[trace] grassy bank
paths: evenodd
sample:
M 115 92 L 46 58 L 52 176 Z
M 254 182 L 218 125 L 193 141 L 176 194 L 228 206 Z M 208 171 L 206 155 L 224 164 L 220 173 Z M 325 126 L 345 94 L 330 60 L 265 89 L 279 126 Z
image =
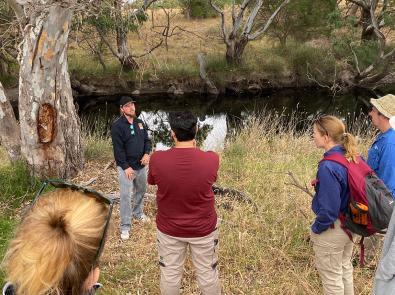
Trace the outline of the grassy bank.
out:
M 295 42 L 290 37 L 286 47 L 281 47 L 277 39 L 266 36 L 248 44 L 243 55 L 242 63 L 238 65 L 229 65 L 225 59 L 226 46 L 220 35 L 220 18 L 216 17 L 205 19 L 187 19 L 182 13 L 182 9 L 172 9 L 172 26 L 184 29 L 168 39 L 168 47 L 162 46 L 156 49 L 150 54 L 136 59 L 141 69 L 134 71 L 124 72 L 118 61 L 106 47 L 103 51 L 103 59 L 107 65 L 107 69 L 103 69 L 95 56 L 84 46 L 78 42 L 71 42 L 69 50 L 69 67 L 71 72 L 76 78 L 84 80 L 102 80 L 108 83 L 107 79 L 110 77 L 136 81 L 136 88 L 139 88 L 139 82 L 145 82 L 151 77 L 160 79 L 166 86 L 170 80 L 189 81 L 199 80 L 199 65 L 196 58 L 199 53 L 204 53 L 206 57 L 207 71 L 210 77 L 217 86 L 223 86 L 226 82 L 243 79 L 269 79 L 280 84 L 294 82 L 307 82 L 307 64 L 310 72 L 318 80 L 333 81 L 335 61 L 329 54 L 330 41 L 327 37 L 311 42 Z M 158 35 L 152 28 L 153 23 L 158 26 L 167 24 L 167 18 L 163 11 L 159 9 L 148 12 L 148 20 L 142 24 L 138 32 L 129 32 L 128 37 L 128 46 L 132 54 L 136 56 L 144 55 L 148 49 L 159 42 Z M 73 32 L 71 40 L 80 40 L 78 33 Z M 115 45 L 115 36 L 109 36 L 109 40 Z M 337 65 L 339 71 L 342 65 Z M 226 12 L 230 14 L 230 7 Z
M 5 253 L 9 239 L 12 237 L 13 231 L 20 218 L 21 210 L 24 206 L 32 197 L 34 192 L 37 188 L 38 184 L 34 179 L 30 177 L 26 165 L 22 162 L 12 165 L 9 163 L 4 149 L 0 145 L 0 262 Z M 4 274 L 3 270 L 0 268 L 0 285 L 3 286 Z
M 314 178 L 317 164 L 323 153 L 313 146 L 309 130 L 296 131 L 297 118 L 284 125 L 280 115 L 262 114 L 259 118 L 249 120 L 236 136 L 230 139 L 221 153 L 221 166 L 218 181 L 219 186 L 234 188 L 249 194 L 259 208 L 256 213 L 253 206 L 225 197 L 218 197 L 217 202 L 217 209 L 222 222 L 220 230 L 220 275 L 224 294 L 321 294 L 320 280 L 314 268 L 312 248 L 308 240 L 309 227 L 314 217 L 310 209 L 311 198 L 307 194 L 288 184 L 290 180 L 286 173 L 291 170 L 302 182 L 307 183 Z M 156 251 L 155 223 L 143 224 L 134 223 L 131 239 L 126 242 L 120 242 L 117 228 L 119 221 L 118 211 L 116 208 L 106 248 L 102 258 L 102 274 L 101 281 L 105 287 L 101 294 L 159 294 L 159 272 Z M 105 136 L 97 138 L 92 133 L 89 138 L 85 135 L 86 147 L 87 165 L 82 173 L 72 181 L 79 182 L 98 176 L 98 180 L 92 187 L 107 193 L 112 193 L 118 191 L 117 172 L 113 169 L 102 172 L 106 162 L 112 158 L 110 141 Z M 355 294 L 370 294 L 373 270 L 356 266 L 355 271 Z M 188 259 L 185 269 L 182 294 L 199 294 L 191 263 Z M 364 152 L 371 141 L 372 135 L 360 129 L 361 148 Z M 146 212 L 153 220 L 156 212 L 154 199 L 149 198 L 146 203 Z M 7 232 L 3 240 L 8 238 L 15 221 L 1 229 Z M 149 186 L 149 192 L 153 193 L 156 189 Z

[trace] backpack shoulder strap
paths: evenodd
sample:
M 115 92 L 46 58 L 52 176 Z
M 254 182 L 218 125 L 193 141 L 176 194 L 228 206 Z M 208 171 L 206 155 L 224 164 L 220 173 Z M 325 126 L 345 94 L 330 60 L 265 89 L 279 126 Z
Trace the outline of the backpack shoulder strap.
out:
M 320 161 L 332 161 L 337 163 L 345 167 L 346 168 L 348 168 L 350 163 L 347 160 L 344 156 L 344 155 L 337 153 L 333 153 L 333 154 L 326 156 Z

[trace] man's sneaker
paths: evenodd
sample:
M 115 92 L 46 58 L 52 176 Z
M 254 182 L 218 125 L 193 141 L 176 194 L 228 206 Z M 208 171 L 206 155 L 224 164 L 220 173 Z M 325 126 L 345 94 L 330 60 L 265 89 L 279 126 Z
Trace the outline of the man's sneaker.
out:
M 150 218 L 144 214 L 143 213 L 140 217 L 136 218 L 137 220 L 143 223 L 148 223 L 150 222 Z
M 128 240 L 129 238 L 129 230 L 122 230 L 121 233 L 121 239 L 124 240 Z

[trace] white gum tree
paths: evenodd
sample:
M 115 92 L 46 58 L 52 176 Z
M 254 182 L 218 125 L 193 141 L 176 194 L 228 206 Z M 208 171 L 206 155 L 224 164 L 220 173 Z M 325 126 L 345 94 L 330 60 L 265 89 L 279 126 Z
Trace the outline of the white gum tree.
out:
M 20 155 L 28 164 L 33 175 L 41 177 L 70 177 L 76 174 L 83 166 L 84 160 L 80 129 L 80 122 L 74 105 L 68 70 L 67 57 L 68 40 L 73 12 L 77 4 L 77 0 L 6 0 L 14 10 L 22 31 L 23 39 L 18 60 L 20 64 L 19 83 L 19 128 L 13 113 L 9 111 L 10 105 L 0 87 L 0 113 L 5 115 L 0 120 L 6 120 L 11 127 L 0 128 L 0 138 L 12 160 L 17 158 L 19 149 L 15 147 L 20 143 Z
M 211 0 L 210 3 L 213 8 L 221 17 L 221 36 L 226 46 L 226 59 L 228 63 L 239 63 L 241 62 L 244 50 L 248 42 L 258 39 L 264 35 L 277 15 L 290 0 L 284 0 L 267 20 L 266 22 L 259 25 L 256 24 L 257 17 L 263 6 L 265 0 L 243 0 L 240 6 L 233 3 L 231 13 L 232 20 L 230 27 L 227 27 L 225 13 Z

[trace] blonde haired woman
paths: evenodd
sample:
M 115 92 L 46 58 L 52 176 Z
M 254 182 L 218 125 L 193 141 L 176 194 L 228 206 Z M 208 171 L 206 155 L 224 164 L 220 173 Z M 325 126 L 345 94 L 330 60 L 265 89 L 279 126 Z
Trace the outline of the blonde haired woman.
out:
M 33 204 L 17 230 L 15 238 L 11 242 L 5 257 L 5 266 L 8 282 L 3 290 L 3 294 L 10 295 L 28 295 L 55 294 L 70 295 L 93 294 L 98 286 L 97 281 L 99 276 L 98 259 L 103 246 L 112 210 L 113 202 L 97 192 L 56 180 L 52 180 L 44 184 L 37 195 Z M 59 188 L 40 196 L 40 194 L 48 183 Z
M 324 294 L 339 295 L 350 295 L 354 294 L 353 283 L 353 267 L 351 261 L 353 247 L 353 243 L 341 227 L 339 219 L 339 215 L 346 212 L 349 200 L 349 189 L 348 184 L 347 169 L 338 163 L 331 161 L 321 161 L 318 167 L 316 184 L 315 185 L 316 193 L 312 202 L 312 209 L 316 215 L 315 220 L 311 227 L 311 238 L 315 255 L 315 263 L 323 284 Z M 357 161 L 358 155 L 355 138 L 350 134 L 345 132 L 345 126 L 340 119 L 333 116 L 323 116 L 315 121 L 313 126 L 314 132 L 314 142 L 317 148 L 321 148 L 325 150 L 324 157 L 328 156 L 334 153 L 344 155 L 348 161 Z

